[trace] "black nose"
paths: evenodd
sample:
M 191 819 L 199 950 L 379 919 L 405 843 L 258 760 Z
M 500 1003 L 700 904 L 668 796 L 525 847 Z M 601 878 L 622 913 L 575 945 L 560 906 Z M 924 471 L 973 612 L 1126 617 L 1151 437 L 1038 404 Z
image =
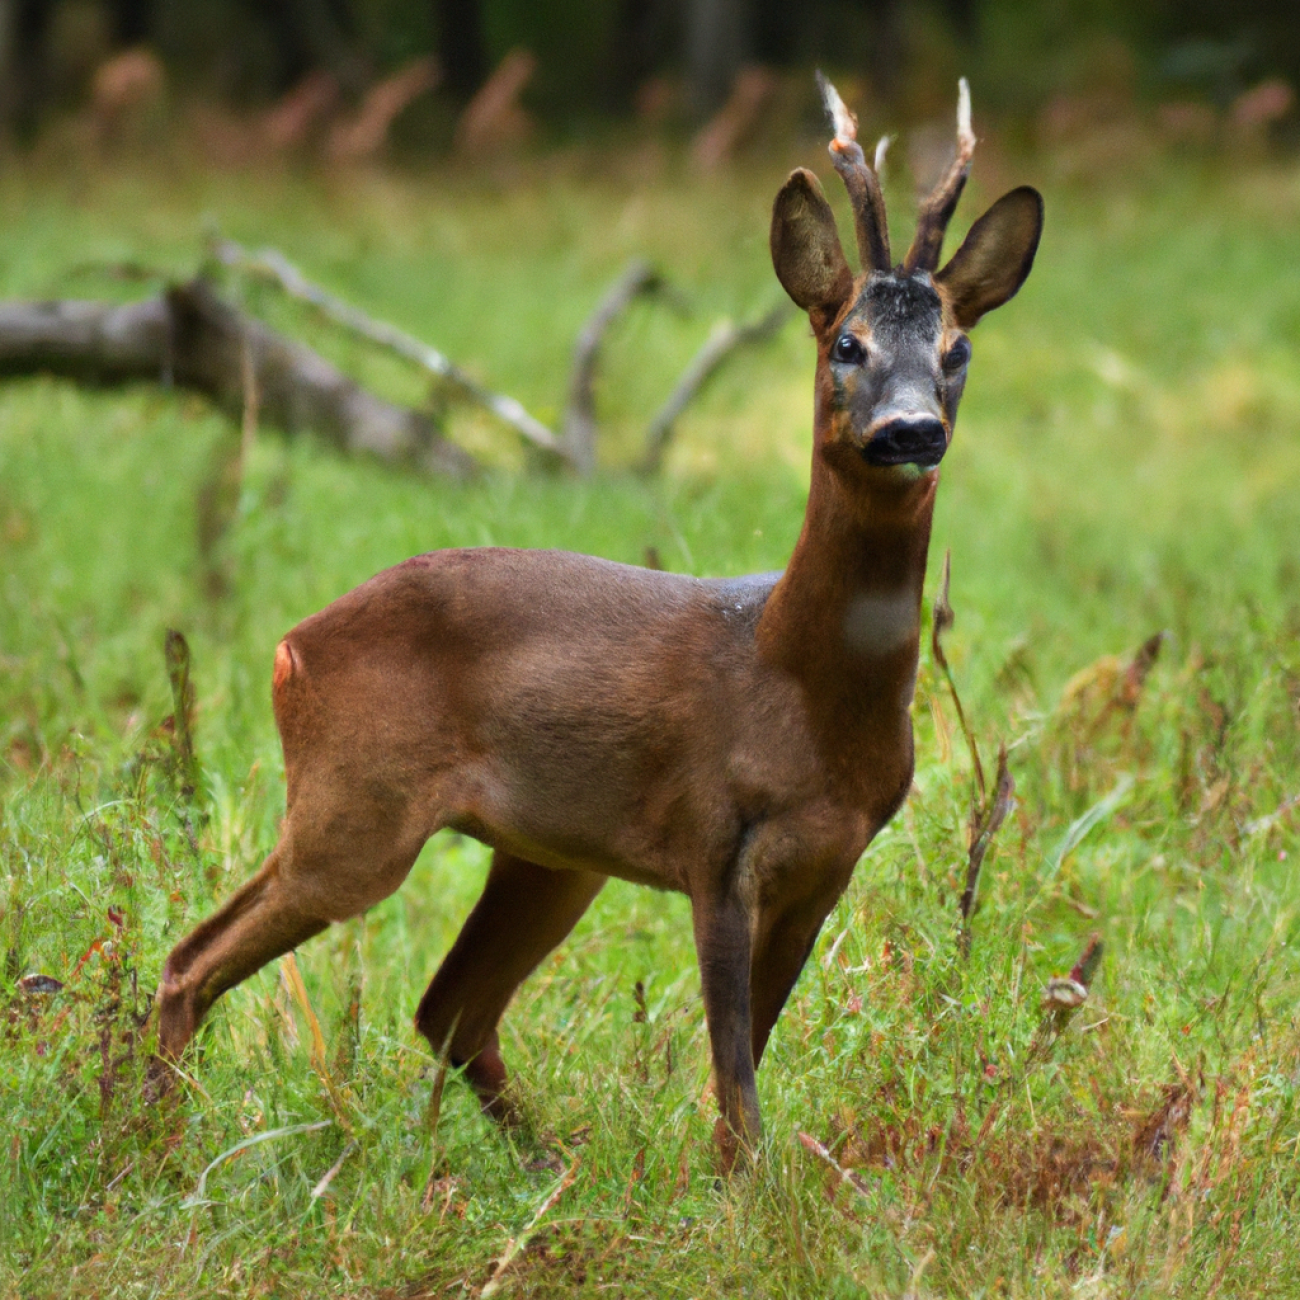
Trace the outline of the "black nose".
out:
M 918 464 L 930 467 L 938 464 L 947 449 L 947 442 L 943 422 L 933 417 L 909 417 L 895 419 L 878 428 L 861 451 L 867 462 L 874 465 Z

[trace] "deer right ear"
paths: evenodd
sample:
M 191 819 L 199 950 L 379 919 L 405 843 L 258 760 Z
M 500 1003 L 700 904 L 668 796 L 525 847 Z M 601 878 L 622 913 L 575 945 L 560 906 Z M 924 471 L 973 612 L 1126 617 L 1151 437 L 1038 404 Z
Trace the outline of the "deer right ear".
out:
M 1021 186 L 1000 198 L 971 228 L 965 240 L 948 264 L 934 275 L 934 281 L 949 300 L 955 321 L 963 329 L 971 329 L 983 315 L 1004 303 L 1017 292 L 1032 268 L 1043 225 L 1043 201 L 1037 190 Z
M 819 324 L 818 315 L 829 324 L 852 293 L 853 276 L 843 253 L 832 211 L 816 177 L 803 168 L 794 171 L 778 194 L 774 204 L 770 238 L 772 258 L 777 277 L 794 302 L 814 317 L 814 327 Z

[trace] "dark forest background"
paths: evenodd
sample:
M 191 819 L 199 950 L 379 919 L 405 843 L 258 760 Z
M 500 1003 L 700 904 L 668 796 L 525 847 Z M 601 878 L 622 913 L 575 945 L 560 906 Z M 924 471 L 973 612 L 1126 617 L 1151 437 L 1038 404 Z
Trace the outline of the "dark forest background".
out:
M 1285 139 L 1296 135 L 1295 85 L 1300 83 L 1300 5 L 1291 0 L 804 0 L 451 0 L 0 0 L 0 133 L 20 149 L 79 114 L 101 135 L 146 130 L 198 110 L 240 119 L 278 112 L 265 128 L 283 145 L 309 144 L 335 123 L 367 113 L 368 129 L 334 150 L 361 154 L 382 148 L 427 157 L 453 148 L 467 107 L 491 85 L 472 144 L 526 136 L 544 142 L 586 137 L 619 122 L 649 122 L 667 131 L 694 131 L 730 104 L 736 136 L 782 103 L 781 88 L 816 64 L 856 81 L 857 102 L 887 109 L 892 120 L 915 120 L 949 104 L 953 77 L 963 71 L 977 81 L 981 109 L 1040 126 L 1072 111 L 1056 102 L 1063 96 L 1166 106 L 1171 127 L 1190 135 L 1212 131 L 1214 120 L 1265 119 L 1270 133 Z M 787 110 L 815 114 L 811 92 Z

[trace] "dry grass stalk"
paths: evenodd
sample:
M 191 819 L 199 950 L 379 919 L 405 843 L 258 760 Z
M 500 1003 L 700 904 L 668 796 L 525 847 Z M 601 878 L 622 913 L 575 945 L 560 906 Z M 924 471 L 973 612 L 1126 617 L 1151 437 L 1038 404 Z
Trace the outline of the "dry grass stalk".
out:
M 354 1140 L 350 1140 L 346 1145 L 336 1161 L 314 1186 L 311 1192 L 311 1200 L 316 1201 L 325 1194 L 334 1179 L 341 1170 L 346 1159 L 357 1147 L 358 1143 Z
M 506 1274 L 518 1256 L 525 1248 L 541 1222 L 575 1180 L 579 1162 L 574 1160 L 519 1234 L 509 1239 L 502 1253 L 493 1263 L 490 1278 L 478 1294 L 484 1300 L 500 1291 Z
M 170 732 L 182 797 L 190 801 L 196 793 L 198 771 L 193 736 L 194 711 L 195 705 L 193 684 L 191 678 L 191 651 L 182 632 L 169 628 L 165 633 L 164 652 L 173 701 Z
M 971 941 L 970 922 L 974 911 L 982 865 L 994 838 L 1014 804 L 1015 782 L 1009 770 L 1005 743 L 1000 746 L 995 784 L 991 797 L 987 792 L 985 776 L 976 739 L 968 723 L 942 643 L 943 634 L 954 625 L 955 615 L 950 602 L 951 553 L 949 549 L 945 554 L 938 593 L 933 603 L 931 644 L 932 656 L 944 676 L 971 756 L 974 787 L 967 827 L 967 869 L 964 889 L 959 902 L 960 924 L 959 945 L 963 956 L 969 956 Z M 941 715 L 931 699 L 937 718 Z
M 986 806 L 973 805 L 968 824 L 968 865 L 965 886 L 959 906 L 962 923 L 960 942 L 964 956 L 968 955 L 971 941 L 970 922 L 974 909 L 982 864 L 993 839 L 1014 804 L 1015 784 L 1008 767 L 1006 745 L 1001 744 L 999 754 L 996 781 L 992 797 Z
M 955 615 L 949 600 L 951 569 L 951 549 L 945 551 L 939 590 L 933 602 L 931 647 L 933 660 L 939 667 L 947 684 L 971 756 L 978 803 L 982 804 L 986 794 L 986 781 L 977 743 L 966 718 L 942 644 L 942 636 L 954 625 Z
M 282 977 L 292 999 L 296 1004 L 307 1022 L 311 1039 L 310 1058 L 312 1066 L 324 1086 L 332 1107 L 341 1125 L 350 1133 L 354 1130 L 345 1096 L 333 1077 L 328 1065 L 326 1044 L 322 1029 L 311 1003 L 294 953 L 290 952 L 281 959 Z

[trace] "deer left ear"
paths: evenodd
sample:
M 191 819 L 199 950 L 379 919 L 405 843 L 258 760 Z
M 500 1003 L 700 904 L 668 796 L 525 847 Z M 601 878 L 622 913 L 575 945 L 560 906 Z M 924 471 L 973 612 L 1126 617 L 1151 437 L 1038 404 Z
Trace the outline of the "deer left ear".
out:
M 1039 192 L 1029 187 L 1020 187 L 1003 196 L 973 225 L 959 250 L 934 278 L 949 303 L 958 327 L 969 330 L 984 314 L 1002 305 L 1018 291 L 1030 272 L 1041 235 L 1043 219 L 1043 201 Z
M 809 313 L 816 330 L 831 322 L 851 295 L 854 280 L 839 241 L 833 213 L 815 176 L 804 168 L 793 171 L 774 202 L 770 238 L 771 254 L 777 277 L 795 303 Z

